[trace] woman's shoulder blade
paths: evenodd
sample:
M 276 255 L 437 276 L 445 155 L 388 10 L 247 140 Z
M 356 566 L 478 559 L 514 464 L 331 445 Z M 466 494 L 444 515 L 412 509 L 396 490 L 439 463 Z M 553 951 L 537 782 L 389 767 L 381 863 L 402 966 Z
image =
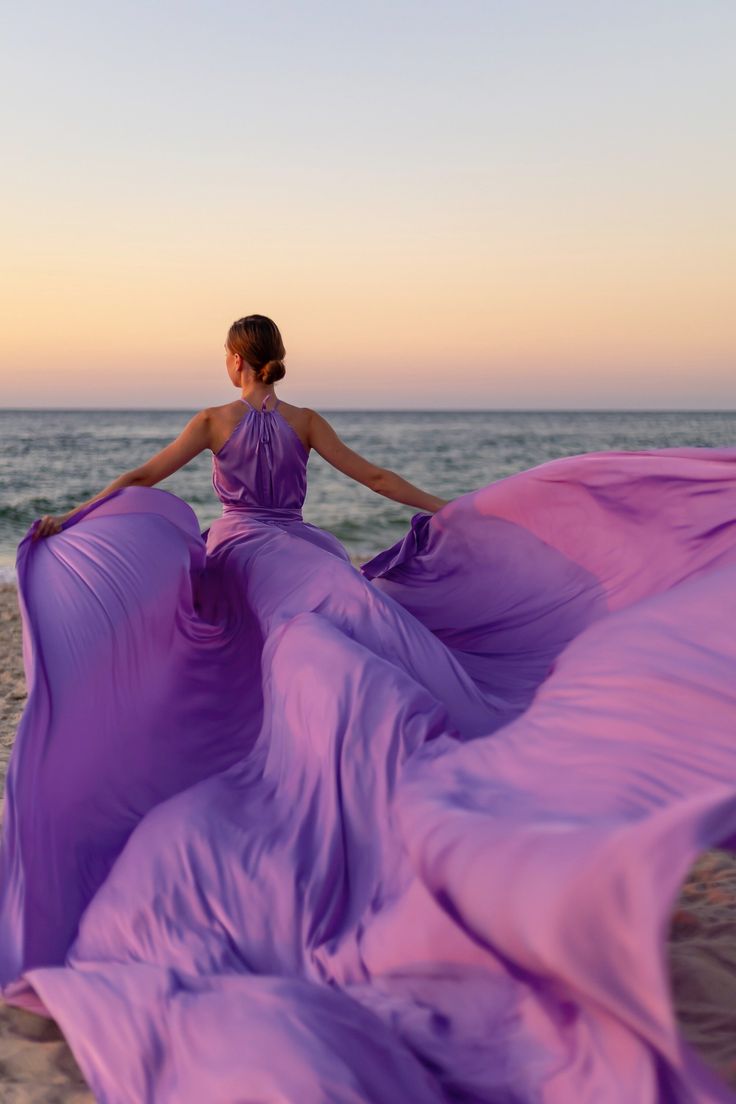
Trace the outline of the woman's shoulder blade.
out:
M 275 408 L 289 425 L 299 439 L 307 454 L 312 446 L 310 436 L 310 425 L 312 412 L 309 408 L 296 406 L 280 400 Z
M 221 451 L 229 440 L 240 421 L 244 416 L 244 404 L 237 400 L 205 408 L 200 412 L 206 417 L 209 427 L 209 446 L 212 453 L 216 455 Z

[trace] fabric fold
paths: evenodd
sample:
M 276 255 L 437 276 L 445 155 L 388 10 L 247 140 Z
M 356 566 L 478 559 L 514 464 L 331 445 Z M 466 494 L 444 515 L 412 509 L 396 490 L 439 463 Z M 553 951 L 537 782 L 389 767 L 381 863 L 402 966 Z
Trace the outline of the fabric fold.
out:
M 665 968 L 666 923 L 680 883 L 701 850 L 736 842 L 736 644 L 736 449 L 677 449 L 564 457 L 462 495 L 434 514 L 415 513 L 403 538 L 356 570 L 337 537 L 302 520 L 304 450 L 280 413 L 252 411 L 217 455 L 231 507 L 202 534 L 187 503 L 155 488 L 125 488 L 74 516 L 57 535 L 18 546 L 18 575 L 29 695 L 11 756 L 0 859 L 0 983 L 5 999 L 56 1018 L 97 1098 L 107 1104 L 199 1104 L 203 1101 L 472 1101 L 483 1104 L 732 1104 L 736 1095 L 686 1044 L 676 1024 Z M 272 463 L 294 463 L 290 478 L 270 484 L 277 501 L 258 501 L 252 460 L 262 428 L 273 448 Z

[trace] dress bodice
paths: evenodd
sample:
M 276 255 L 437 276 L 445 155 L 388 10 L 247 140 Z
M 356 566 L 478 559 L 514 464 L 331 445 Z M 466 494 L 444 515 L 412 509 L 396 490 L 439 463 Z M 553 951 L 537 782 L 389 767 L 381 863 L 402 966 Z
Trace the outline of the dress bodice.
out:
M 238 512 L 281 518 L 300 518 L 307 489 L 306 469 L 308 454 L 298 434 L 278 409 L 280 399 L 272 409 L 267 406 L 269 396 L 265 396 L 260 411 L 241 396 L 240 400 L 248 408 L 223 446 L 212 457 L 212 484 L 223 505 L 223 513 Z

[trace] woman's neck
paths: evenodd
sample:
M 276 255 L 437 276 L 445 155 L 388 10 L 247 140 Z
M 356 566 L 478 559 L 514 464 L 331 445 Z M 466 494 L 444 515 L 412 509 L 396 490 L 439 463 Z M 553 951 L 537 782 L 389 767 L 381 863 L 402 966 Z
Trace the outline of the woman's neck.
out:
M 261 402 L 266 396 L 270 396 L 274 401 L 276 397 L 274 391 L 273 385 L 264 386 L 258 388 L 254 388 L 248 391 L 244 390 L 241 393 L 241 398 L 245 399 L 252 403 Z

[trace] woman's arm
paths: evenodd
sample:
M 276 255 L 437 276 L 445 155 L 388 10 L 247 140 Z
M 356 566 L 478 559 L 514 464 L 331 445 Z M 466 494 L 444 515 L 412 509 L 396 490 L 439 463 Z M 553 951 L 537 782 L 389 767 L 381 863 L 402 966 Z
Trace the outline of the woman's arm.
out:
M 210 446 L 211 416 L 208 408 L 193 416 L 176 439 L 137 468 L 124 472 L 94 496 L 60 515 L 44 515 L 34 534 L 34 539 L 47 536 L 60 531 L 62 523 L 79 511 L 118 489 L 130 486 L 153 486 L 184 466 L 202 451 Z
M 449 501 L 427 493 L 404 479 L 394 471 L 375 465 L 348 447 L 339 437 L 331 425 L 314 410 L 308 409 L 308 431 L 310 445 L 329 463 L 344 474 L 383 496 L 433 514 Z

